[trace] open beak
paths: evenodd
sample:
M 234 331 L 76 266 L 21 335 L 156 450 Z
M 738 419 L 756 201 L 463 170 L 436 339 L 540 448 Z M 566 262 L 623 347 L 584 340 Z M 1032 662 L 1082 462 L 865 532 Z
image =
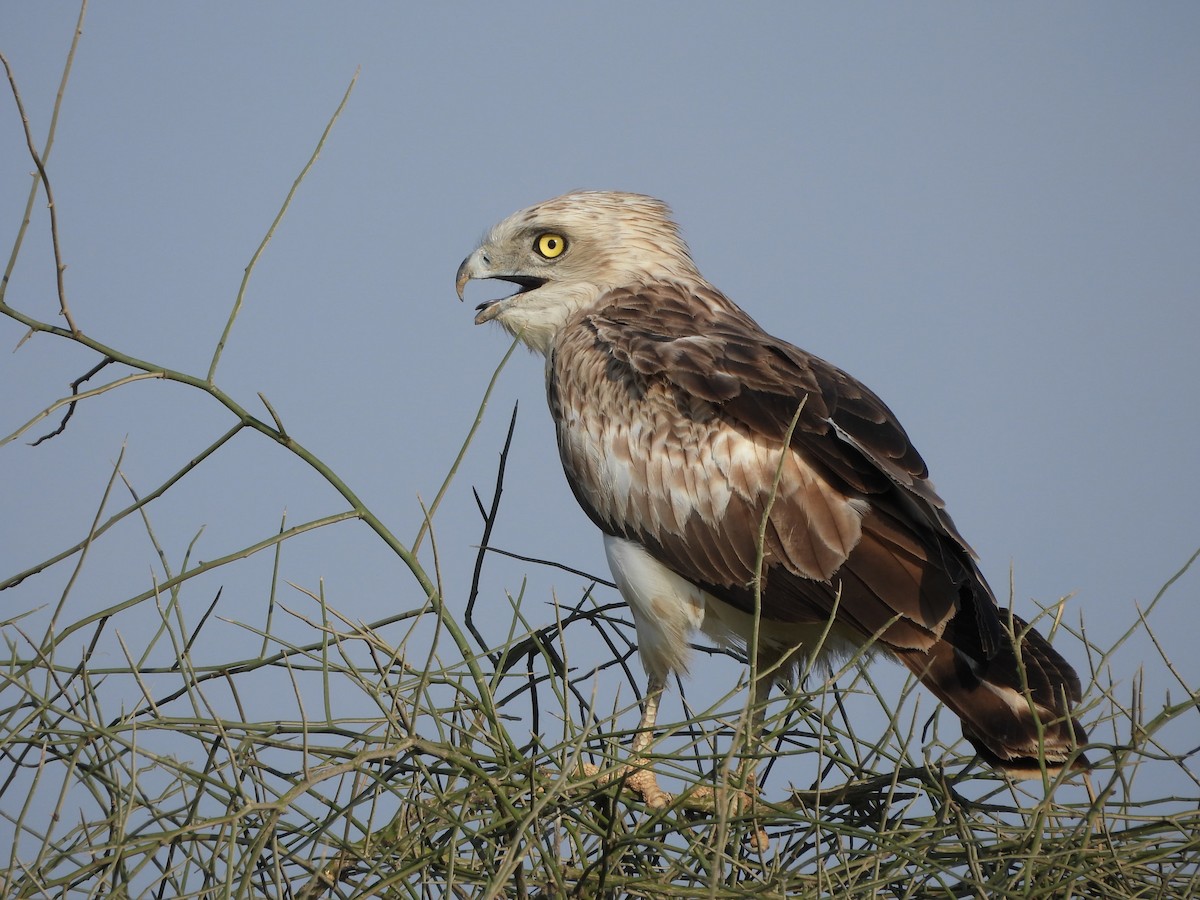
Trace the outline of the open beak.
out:
M 500 280 L 515 284 L 521 289 L 515 293 L 507 297 L 490 300 L 478 305 L 474 324 L 482 324 L 494 318 L 502 312 L 505 303 L 526 292 L 540 287 L 546 283 L 544 279 L 522 275 L 518 273 L 492 270 L 490 261 L 483 248 L 479 248 L 461 262 L 456 274 L 456 290 L 460 301 L 464 300 L 465 286 L 470 280 L 485 279 Z

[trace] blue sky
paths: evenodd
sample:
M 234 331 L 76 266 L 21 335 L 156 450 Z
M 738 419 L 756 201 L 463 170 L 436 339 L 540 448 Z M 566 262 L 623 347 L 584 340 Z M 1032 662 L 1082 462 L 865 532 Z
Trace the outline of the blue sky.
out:
M 576 187 L 634 190 L 664 198 L 674 208 L 702 272 L 772 331 L 850 371 L 877 391 L 901 417 L 994 587 L 1025 613 L 1072 593 L 1066 620 L 1085 619 L 1092 640 L 1110 643 L 1200 545 L 1196 389 L 1200 382 L 1200 103 L 1200 6 L 1096 3 L 1012 4 L 96 4 L 89 10 L 49 167 L 58 205 L 68 297 L 82 329 L 127 351 L 198 375 L 205 372 L 248 262 L 355 72 L 359 81 L 323 152 L 251 277 L 247 298 L 216 377 L 220 387 L 249 407 L 264 393 L 294 436 L 341 474 L 402 539 L 412 536 L 473 418 L 476 403 L 509 341 L 454 299 L 454 270 L 488 226 L 513 210 Z M 122 446 L 124 471 L 139 490 L 151 489 L 232 424 L 215 404 L 176 385 L 146 381 L 82 404 L 64 435 L 33 449 L 21 440 L 5 445 L 4 574 L 33 564 L 83 536 Z M 448 604 L 461 609 L 480 528 L 469 486 L 489 491 L 510 408 L 521 403 L 497 545 L 606 575 L 600 539 L 574 503 L 559 470 L 537 361 L 519 352 L 502 374 L 486 419 L 436 523 Z M 278 448 L 243 434 L 154 508 L 155 532 L 176 565 L 197 533 L 194 558 L 214 558 L 273 532 L 285 510 L 293 522 L 337 509 L 334 493 Z M 336 607 L 368 622 L 413 599 L 398 565 L 360 525 L 306 537 L 286 559 L 289 580 L 324 587 Z M 12 4 L 0 8 L 0 48 L 10 60 L 37 140 L 43 139 L 77 12 L 66 4 Z M 62 342 L 40 336 L 0 358 L 0 432 L 8 434 L 61 395 L 96 359 Z M 95 552 L 69 602 L 79 614 L 147 588 L 158 559 L 139 524 L 129 523 Z M 32 170 L 10 97 L 0 101 L 0 246 L 12 246 Z M 12 306 L 52 319 L 56 305 L 45 213 L 41 204 L 6 295 Z M 1185 681 L 1200 683 L 1194 640 L 1195 572 L 1166 596 L 1151 623 Z M 585 580 L 498 559 L 487 571 L 492 602 L 522 586 L 549 623 L 549 598 L 577 598 Z M 44 574 L 1 597 L 6 614 L 57 602 L 70 571 Z M 1112 661 L 1122 683 L 1145 662 L 1150 705 L 1173 685 L 1145 640 Z M 226 584 L 232 617 L 253 615 L 263 584 L 253 563 L 244 585 Z M 24 330 L 0 320 L 0 343 L 13 348 Z M 488 299 L 492 286 L 473 286 L 468 301 Z

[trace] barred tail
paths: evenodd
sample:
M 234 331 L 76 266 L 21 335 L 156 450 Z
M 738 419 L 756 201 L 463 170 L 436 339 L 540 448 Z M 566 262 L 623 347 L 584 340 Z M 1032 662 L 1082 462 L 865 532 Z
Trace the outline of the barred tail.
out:
M 1038 777 L 1043 767 L 1053 775 L 1067 765 L 1074 770 L 1088 770 L 1089 764 L 1077 748 L 1088 740 L 1085 730 L 1071 715 L 1071 707 L 1081 699 L 1080 683 L 1073 669 L 1039 633 L 1014 614 L 1011 618 L 1012 630 L 1020 640 L 1019 662 L 1013 641 L 1007 637 L 990 657 L 981 650 L 973 623 L 958 623 L 962 613 L 949 623 L 941 638 L 926 651 L 893 650 L 904 664 L 961 719 L 963 733 L 986 762 L 1017 778 Z

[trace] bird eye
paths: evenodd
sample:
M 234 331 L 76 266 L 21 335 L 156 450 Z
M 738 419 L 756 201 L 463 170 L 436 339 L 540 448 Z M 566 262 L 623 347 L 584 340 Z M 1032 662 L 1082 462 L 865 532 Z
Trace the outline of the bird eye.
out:
M 547 259 L 553 259 L 561 255 L 566 250 L 566 240 L 560 235 L 552 233 L 544 233 L 537 237 L 535 241 L 535 249 L 542 256 Z

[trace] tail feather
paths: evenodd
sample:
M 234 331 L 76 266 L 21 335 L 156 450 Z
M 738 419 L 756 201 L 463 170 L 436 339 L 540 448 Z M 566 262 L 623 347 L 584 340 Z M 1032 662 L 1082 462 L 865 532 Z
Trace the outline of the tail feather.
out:
M 1015 777 L 1035 777 L 1044 769 L 1053 775 L 1068 765 L 1075 770 L 1086 770 L 1090 764 L 1076 749 L 1088 739 L 1083 727 L 1071 715 L 1071 706 L 1080 700 L 1080 681 L 1071 667 L 1038 632 L 1018 617 L 1001 612 L 1017 641 L 1009 637 L 989 656 L 979 652 L 977 632 L 971 625 L 952 620 L 939 640 L 927 650 L 894 650 L 903 663 L 962 720 L 963 733 L 985 761 Z

